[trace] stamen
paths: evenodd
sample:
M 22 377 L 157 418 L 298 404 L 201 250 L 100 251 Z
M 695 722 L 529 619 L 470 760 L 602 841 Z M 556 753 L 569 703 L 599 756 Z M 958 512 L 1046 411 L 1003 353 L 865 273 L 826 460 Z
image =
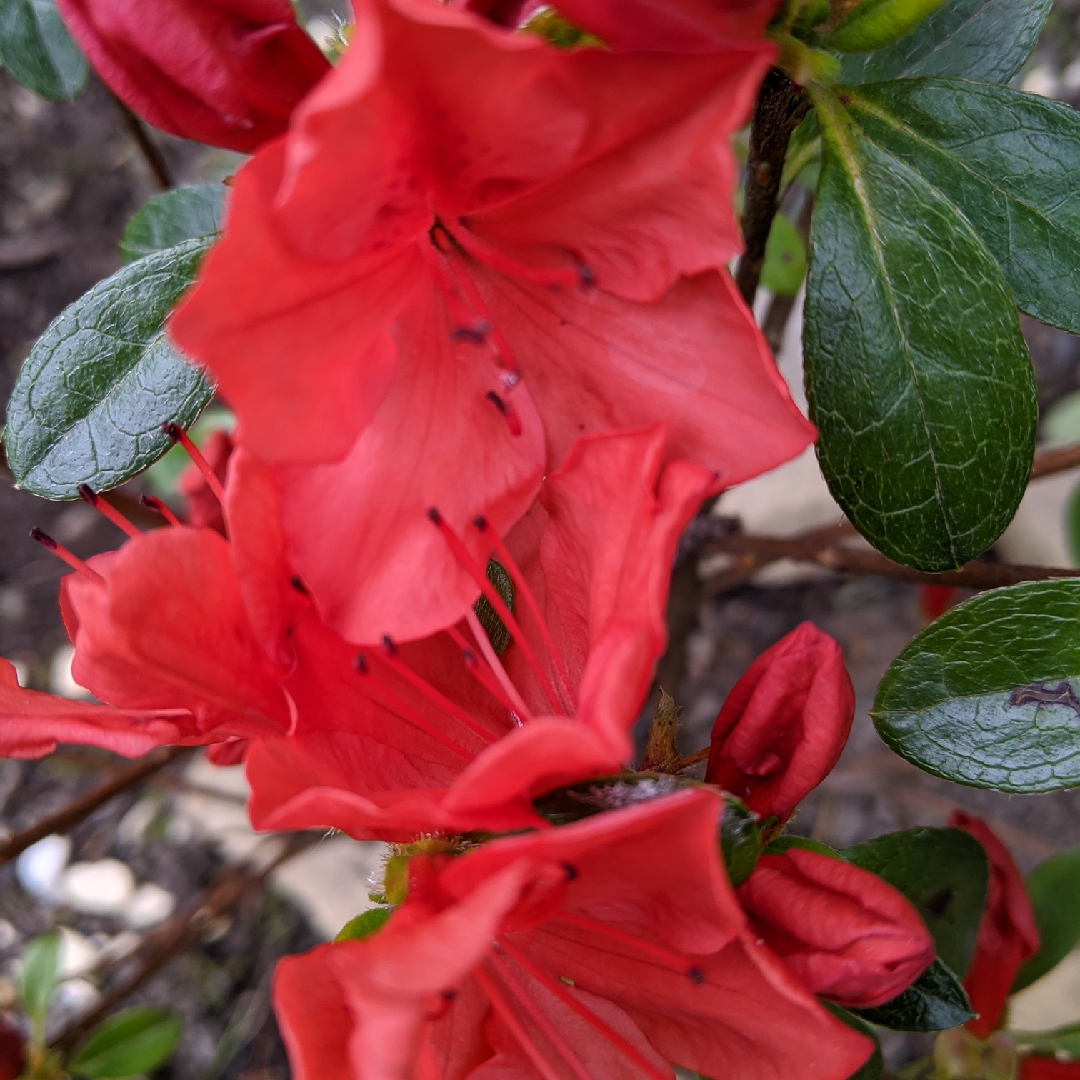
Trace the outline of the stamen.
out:
M 167 423 L 162 425 L 162 430 L 174 443 L 179 442 L 183 447 L 199 470 L 211 491 L 223 507 L 225 503 L 225 493 L 221 483 L 200 450 L 194 444 L 186 432 L 178 425 L 174 423 Z
M 616 942 L 621 946 L 632 949 L 644 956 L 648 956 L 670 970 L 686 974 L 691 981 L 698 985 L 705 980 L 700 968 L 688 962 L 687 958 L 677 952 L 618 929 L 600 921 L 561 910 L 554 918 L 569 923 L 587 931 L 591 934 L 604 936 Z
M 480 738 L 490 743 L 498 740 L 497 736 L 484 727 L 464 710 L 453 702 L 406 665 L 397 654 L 393 641 L 388 636 L 384 636 L 382 659 L 391 669 L 431 703 L 458 721 Z
M 456 343 L 467 342 L 479 346 L 487 344 L 491 328 L 489 323 L 482 319 L 478 319 L 470 326 L 460 326 L 451 330 L 451 340 Z
M 460 220 L 454 227 L 442 221 L 442 226 L 458 245 L 479 261 L 502 274 L 537 283 L 551 285 L 581 285 L 586 280 L 592 280 L 592 273 L 584 266 L 561 269 L 542 269 L 519 262 L 470 230 Z
M 500 660 L 474 610 L 470 608 L 466 613 L 466 621 L 482 655 L 504 691 L 515 704 L 514 713 L 519 722 L 531 720 L 532 714 Z
M 532 719 L 511 682 L 508 687 L 500 683 L 498 676 L 487 664 L 483 663 L 469 643 L 456 627 L 450 626 L 446 632 L 461 650 L 463 659 L 467 669 L 488 692 L 514 715 L 516 719 Z M 490 643 L 481 628 L 481 639 L 491 648 Z M 475 620 L 476 614 L 470 610 Z
M 482 533 L 488 536 L 492 544 L 497 560 L 509 574 L 515 586 L 516 594 L 523 599 L 548 651 L 554 668 L 562 684 L 561 688 L 564 693 L 564 704 L 569 715 L 574 712 L 574 696 L 571 689 L 572 685 L 569 674 L 563 662 L 561 654 L 555 645 L 537 602 L 524 576 L 510 552 L 495 530 L 489 528 L 485 517 L 479 516 L 474 521 L 474 526 Z
M 572 1072 L 581 1080 L 594 1080 L 567 1042 L 517 979 L 509 965 L 503 958 L 496 954 L 490 957 L 490 963 L 494 967 L 513 996 L 544 1036 L 570 1067 Z
M 77 489 L 81 498 L 127 535 L 131 538 L 137 538 L 143 534 L 114 507 L 85 484 L 80 484 Z
M 562 1080 L 558 1072 L 554 1070 L 541 1051 L 533 1042 L 492 978 L 482 969 L 477 967 L 472 974 L 494 1009 L 538 1072 L 546 1080 Z
M 504 935 L 499 937 L 499 945 L 518 964 L 611 1043 L 615 1047 L 639 1066 L 645 1074 L 657 1080 L 670 1080 L 672 1074 L 661 1070 L 624 1037 L 589 1010 L 574 996 L 564 984 L 554 979 L 521 951 L 511 944 Z
M 374 676 L 364 654 L 360 653 L 355 659 L 354 666 L 358 673 L 365 677 L 370 689 L 375 689 L 379 693 L 370 695 L 379 704 L 456 753 L 470 760 L 476 757 L 474 753 L 467 751 L 436 727 L 422 717 Z M 378 697 L 384 698 L 379 702 Z
M 493 404 L 505 420 L 512 436 L 520 436 L 523 429 L 519 415 L 512 405 L 499 396 L 495 391 L 490 391 L 484 396 Z
M 486 319 L 490 340 L 494 348 L 496 363 L 512 377 L 506 384 L 508 389 L 512 389 L 520 380 L 521 368 L 514 352 L 505 338 L 490 319 Z M 448 257 L 447 262 L 449 274 L 469 305 L 483 317 L 488 313 L 487 305 L 469 274 L 468 269 L 457 260 Z
M 535 653 L 519 625 L 494 587 L 488 579 L 485 570 L 476 563 L 462 541 L 444 519 L 435 507 L 428 511 L 429 518 L 440 531 L 458 562 L 471 576 L 522 651 L 527 663 L 532 670 L 549 704 L 556 712 L 560 709 L 558 697 L 549 677 L 544 671 Z
M 181 526 L 182 522 L 178 518 L 174 512 L 161 500 L 153 496 L 143 495 L 140 498 L 140 503 L 149 509 L 161 515 L 172 526 Z
M 29 532 L 32 538 L 49 550 L 74 570 L 82 574 L 96 584 L 104 584 L 105 580 L 100 574 L 58 542 L 39 528 L 35 527 Z

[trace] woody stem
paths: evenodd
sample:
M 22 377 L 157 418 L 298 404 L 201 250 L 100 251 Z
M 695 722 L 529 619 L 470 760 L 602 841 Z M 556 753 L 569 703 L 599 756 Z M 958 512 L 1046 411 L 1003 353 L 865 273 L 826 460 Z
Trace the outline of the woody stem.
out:
M 160 149 L 153 141 L 139 117 L 118 98 L 112 95 L 120 113 L 123 124 L 145 161 L 157 185 L 164 191 L 176 186 L 168 165 Z

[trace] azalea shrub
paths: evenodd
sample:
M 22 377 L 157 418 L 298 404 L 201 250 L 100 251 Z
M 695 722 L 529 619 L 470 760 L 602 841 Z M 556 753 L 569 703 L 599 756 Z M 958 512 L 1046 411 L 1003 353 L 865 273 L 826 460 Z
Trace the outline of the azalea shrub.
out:
M 872 719 L 887 746 L 930 774 L 973 787 L 1030 795 L 1080 785 L 1080 579 L 1052 571 L 948 605 L 1013 518 L 1033 471 L 1036 387 L 1017 312 L 1080 333 L 1080 120 L 1070 108 L 1011 88 L 1049 13 L 1050 0 L 420 0 L 361 0 L 321 50 L 284 0 L 0 0 L 0 55 L 11 77 L 51 101 L 72 101 L 93 67 L 154 153 L 143 123 L 239 155 L 224 182 L 166 189 L 138 211 L 122 237 L 123 266 L 58 315 L 24 362 L 8 407 L 3 449 L 18 486 L 47 500 L 86 499 L 126 534 L 116 549 L 84 560 L 38 529 L 33 537 L 70 566 L 58 598 L 87 702 L 21 687 L 13 665 L 0 660 L 0 754 L 37 759 L 70 742 L 137 757 L 162 746 L 201 747 L 217 765 L 244 763 L 252 824 L 263 831 L 327 830 L 390 844 L 383 875 L 335 940 L 278 965 L 273 1001 L 295 1080 L 583 1080 L 696 1075 L 717 1080 L 872 1080 L 883 1075 L 882 1030 L 940 1034 L 912 1077 L 1035 1078 L 1080 1073 L 1080 1033 L 1004 1031 L 1008 998 L 1052 970 L 1080 940 L 1080 857 L 1063 851 L 1023 878 L 998 835 L 969 814 L 836 850 L 792 830 L 799 805 L 835 767 L 851 730 L 856 700 L 838 643 L 806 622 L 754 660 L 721 706 L 708 746 L 685 758 L 675 748 L 679 702 L 661 695 L 643 755 L 633 740 L 669 638 L 665 618 L 675 554 L 721 493 L 814 448 L 830 493 L 888 571 L 922 582 L 929 622 L 893 663 L 878 689 Z M 56 1055 L 43 1038 L 49 996 L 27 992 L 26 1024 L 0 1024 L 0 1076 L 127 1075 Z M 805 286 L 802 339 L 808 416 L 796 407 L 752 311 L 760 286 L 787 302 Z M 175 505 L 145 496 L 158 521 L 133 523 L 110 491 L 141 473 L 177 443 L 191 460 Z M 171 1050 L 170 1017 L 119 1014 L 104 1039 L 154 1029 Z M 233 426 L 200 436 L 196 420 L 213 399 Z

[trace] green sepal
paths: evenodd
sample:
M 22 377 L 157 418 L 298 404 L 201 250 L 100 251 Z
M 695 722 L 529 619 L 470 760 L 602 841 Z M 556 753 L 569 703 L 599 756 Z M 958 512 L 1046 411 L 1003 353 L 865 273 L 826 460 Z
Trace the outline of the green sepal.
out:
M 756 814 L 749 810 L 743 802 L 729 793 L 724 793 L 725 809 L 721 822 L 720 837 L 721 854 L 732 886 L 737 887 L 749 877 L 757 863 L 762 851 L 761 835 Z
M 974 1017 L 967 995 L 959 980 L 939 958 L 914 983 L 894 999 L 878 1007 L 851 1010 L 854 1014 L 871 1023 L 897 1031 L 934 1032 L 958 1027 Z
M 354 940 L 363 940 L 373 935 L 383 927 L 393 911 L 392 907 L 379 906 L 367 910 L 356 916 L 344 925 L 334 938 L 335 943 Z
M 822 41 L 823 46 L 841 53 L 863 53 L 879 49 L 889 45 L 908 34 L 929 15 L 942 5 L 945 0 L 862 0 Z

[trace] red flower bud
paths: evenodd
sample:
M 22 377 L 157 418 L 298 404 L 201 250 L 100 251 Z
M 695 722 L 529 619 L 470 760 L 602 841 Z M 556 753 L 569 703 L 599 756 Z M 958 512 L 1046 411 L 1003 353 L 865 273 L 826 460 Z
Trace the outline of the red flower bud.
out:
M 947 824 L 967 831 L 983 845 L 989 861 L 989 874 L 987 900 L 978 932 L 975 951 L 963 982 L 977 1017 L 966 1026 L 977 1036 L 985 1039 L 999 1024 L 1009 991 L 1020 965 L 1039 950 L 1039 935 L 1033 911 L 1022 879 L 1007 849 L 982 820 L 956 810 Z
M 795 977 L 814 993 L 845 1006 L 872 1007 L 885 1003 L 907 988 L 934 961 L 934 942 L 915 909 L 898 891 L 871 873 L 839 859 L 794 847 L 782 856 L 765 856 L 738 893 L 757 933 L 777 953 Z
M 0 1080 L 16 1080 L 22 1073 L 25 1066 L 26 1052 L 26 1041 L 24 1033 L 8 1021 L 0 1016 Z
M 286 130 L 291 112 L 330 66 L 298 24 L 288 0 L 89 0 L 57 0 L 64 21 L 100 77 L 120 99 L 143 118 L 163 130 L 178 136 L 249 153 Z
M 835 764 L 848 737 L 854 714 L 854 695 L 838 643 L 806 621 L 753 661 L 726 699 L 714 724 L 706 779 L 743 799 L 758 814 L 787 820 L 801 799 L 821 782 Z

